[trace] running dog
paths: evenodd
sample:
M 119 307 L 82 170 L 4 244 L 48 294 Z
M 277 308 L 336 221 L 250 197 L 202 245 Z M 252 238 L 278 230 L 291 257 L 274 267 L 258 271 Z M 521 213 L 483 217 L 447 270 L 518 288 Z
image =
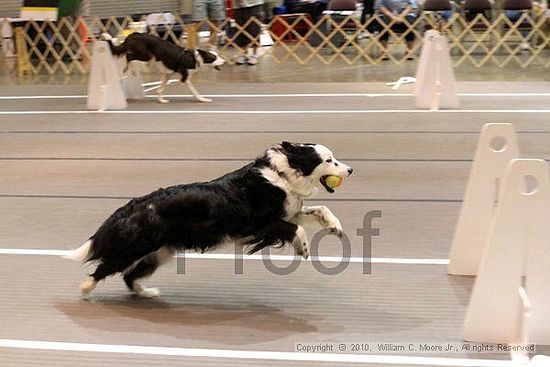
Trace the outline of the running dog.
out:
M 309 219 L 338 236 L 342 235 L 342 226 L 337 217 L 325 206 L 304 206 L 303 200 L 313 195 L 320 187 L 330 193 L 335 192 L 326 182 L 329 176 L 349 177 L 354 170 L 336 159 L 331 151 L 323 145 L 282 142 L 271 147 L 248 165 L 208 182 L 185 184 L 160 189 L 147 195 L 133 199 L 113 213 L 87 242 L 67 255 L 69 259 L 98 263 L 97 269 L 81 284 L 81 294 L 86 295 L 94 289 L 98 282 L 111 275 L 121 272 L 128 288 L 141 297 L 154 297 L 159 295 L 158 288 L 144 288 L 138 281 L 150 275 L 163 263 L 172 258 L 177 251 L 193 250 L 203 252 L 211 250 L 228 241 L 232 241 L 246 246 L 249 253 L 254 253 L 268 246 L 279 246 L 291 244 L 297 254 L 307 259 L 310 253 L 308 238 L 302 224 Z
M 186 49 L 168 41 L 152 35 L 137 32 L 129 35 L 122 44 L 116 46 L 113 42 L 113 38 L 107 33 L 102 34 L 102 39 L 109 43 L 112 54 L 116 56 L 126 55 L 127 67 L 135 74 L 131 61 L 138 61 L 147 62 L 153 60 L 159 63 L 159 67 L 161 72 L 161 83 L 158 89 L 158 100 L 162 103 L 168 103 L 169 101 L 163 97 L 168 78 L 175 73 L 179 73 L 181 77 L 180 81 L 186 85 L 197 101 L 204 102 L 211 102 L 211 100 L 200 95 L 191 82 L 191 74 L 206 64 L 217 68 L 225 63 L 225 60 L 216 53 L 212 51 Z

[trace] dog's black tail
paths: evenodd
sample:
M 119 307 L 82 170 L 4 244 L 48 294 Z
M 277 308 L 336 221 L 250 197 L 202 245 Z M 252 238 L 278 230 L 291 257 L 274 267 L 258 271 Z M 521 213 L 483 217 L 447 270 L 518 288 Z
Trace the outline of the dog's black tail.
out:
M 114 56 L 118 56 L 123 55 L 127 53 L 127 49 L 124 42 L 123 43 L 119 45 L 114 45 L 112 36 L 106 33 L 101 34 L 101 39 L 107 41 L 109 45 L 111 52 Z

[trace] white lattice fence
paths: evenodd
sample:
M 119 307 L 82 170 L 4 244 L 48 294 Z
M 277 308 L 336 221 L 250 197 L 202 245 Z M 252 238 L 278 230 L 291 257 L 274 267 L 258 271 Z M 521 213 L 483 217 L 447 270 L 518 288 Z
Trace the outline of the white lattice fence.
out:
M 236 42 L 239 36 L 248 38 L 253 43 L 260 43 L 249 32 L 249 25 L 255 23 L 271 36 L 274 42 L 271 46 L 262 48 L 262 58 L 273 60 L 277 64 L 295 63 L 302 64 L 318 63 L 327 64 L 342 62 L 352 64 L 404 63 L 408 59 L 417 57 L 422 44 L 422 35 L 427 28 L 440 28 L 448 38 L 455 66 L 470 64 L 476 67 L 491 65 L 502 67 L 511 64 L 523 67 L 534 65 L 550 67 L 550 20 L 544 13 L 538 16 L 528 13 L 524 14 L 514 23 L 503 13 L 490 20 L 479 14 L 469 22 L 460 14 L 455 14 L 446 21 L 435 15 L 425 12 L 412 24 L 404 20 L 405 32 L 394 31 L 395 21 L 386 24 L 381 17 L 370 17 L 365 24 L 361 24 L 354 13 L 336 12 L 322 16 L 316 23 L 307 15 L 276 16 L 267 26 L 254 17 L 241 27 L 228 19 L 220 24 L 213 24 L 208 21 L 194 25 L 186 24 L 177 16 L 172 24 L 151 26 L 147 27 L 148 32 L 180 45 L 194 44 L 191 40 L 199 29 L 216 30 L 222 39 L 218 46 L 218 52 L 231 64 L 240 50 Z M 55 22 L 45 22 L 29 21 L 23 26 L 33 72 L 43 74 L 86 74 L 89 68 L 91 44 L 103 31 L 115 35 L 123 34 L 133 21 L 131 17 L 113 18 L 108 19 L 90 18 L 65 18 Z M 407 33 L 413 34 L 416 40 L 410 50 L 404 46 Z M 389 43 L 384 48 L 382 40 L 385 33 L 389 33 Z

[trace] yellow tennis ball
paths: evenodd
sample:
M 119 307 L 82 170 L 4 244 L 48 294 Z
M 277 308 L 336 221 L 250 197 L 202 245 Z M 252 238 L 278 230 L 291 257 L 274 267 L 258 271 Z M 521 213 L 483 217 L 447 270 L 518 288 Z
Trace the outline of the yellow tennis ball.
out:
M 326 185 L 333 189 L 334 189 L 340 186 L 343 180 L 341 177 L 332 175 L 331 176 L 327 176 L 325 180 Z
M 134 29 L 130 29 L 126 28 L 127 29 L 123 29 L 120 31 L 120 35 L 124 37 L 125 38 L 129 36 L 130 34 L 135 33 L 135 31 Z

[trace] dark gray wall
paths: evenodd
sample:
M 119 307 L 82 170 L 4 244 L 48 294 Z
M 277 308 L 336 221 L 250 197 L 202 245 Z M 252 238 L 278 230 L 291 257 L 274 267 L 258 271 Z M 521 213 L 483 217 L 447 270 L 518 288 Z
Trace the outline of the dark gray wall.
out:
M 122 16 L 127 15 L 157 12 L 173 12 L 177 14 L 180 12 L 179 7 L 179 0 L 90 0 L 90 15 L 103 17 L 114 16 Z
M 111 16 L 121 16 L 139 13 L 165 12 L 169 11 L 177 14 L 186 13 L 192 0 L 88 0 L 89 6 L 89 15 L 94 16 L 106 17 Z M 22 4 L 23 0 L 0 0 L 0 17 L 18 17 L 20 12 L 20 8 Z
M 21 0 L 0 0 L 0 18 L 3 17 L 18 17 L 20 14 L 20 9 L 22 5 L 23 1 Z

